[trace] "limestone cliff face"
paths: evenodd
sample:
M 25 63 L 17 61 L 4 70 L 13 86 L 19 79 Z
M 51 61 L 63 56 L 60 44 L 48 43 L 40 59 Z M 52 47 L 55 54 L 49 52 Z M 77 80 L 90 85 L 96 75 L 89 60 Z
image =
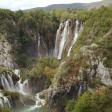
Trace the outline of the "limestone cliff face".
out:
M 15 65 L 13 64 L 15 64 L 13 56 L 11 55 L 11 51 L 12 49 L 11 44 L 7 41 L 3 35 L 0 35 L 0 65 L 6 67 L 10 68 L 14 68 Z
M 92 58 L 92 60 L 85 61 L 87 62 L 81 65 L 76 62 L 73 65 L 72 59 L 67 62 L 63 62 L 58 69 L 58 71 L 52 83 L 52 84 L 49 89 L 48 94 L 48 98 L 49 112 L 65 112 L 65 103 L 66 101 L 71 99 L 76 100 L 83 92 L 87 90 L 91 92 L 95 91 L 94 90 L 95 85 L 99 87 L 97 88 L 104 86 L 112 86 L 112 82 L 111 73 L 108 69 L 109 68 L 104 67 L 103 63 L 102 62 L 97 60 L 97 58 L 94 62 Z M 88 68 L 83 67 L 86 65 L 87 65 L 88 63 Z M 71 65 L 72 67 L 73 68 L 69 68 L 68 65 Z M 80 63 L 82 63 L 81 61 L 80 59 Z M 95 82 L 98 81 L 98 83 Z M 88 62 L 90 61 L 90 63 Z M 75 64 L 76 63 L 76 66 Z

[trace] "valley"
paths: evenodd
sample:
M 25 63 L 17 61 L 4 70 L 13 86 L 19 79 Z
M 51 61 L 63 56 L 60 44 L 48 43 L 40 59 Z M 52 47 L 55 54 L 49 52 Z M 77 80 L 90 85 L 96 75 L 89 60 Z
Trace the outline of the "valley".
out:
M 112 10 L 111 6 L 101 6 L 103 7 L 86 10 L 87 9 L 62 9 L 60 10 L 58 9 L 46 11 L 42 9 L 32 9 L 27 11 L 18 10 L 20 11 L 13 11 L 6 9 L 0 9 L 0 112 L 112 112 L 112 46 Z

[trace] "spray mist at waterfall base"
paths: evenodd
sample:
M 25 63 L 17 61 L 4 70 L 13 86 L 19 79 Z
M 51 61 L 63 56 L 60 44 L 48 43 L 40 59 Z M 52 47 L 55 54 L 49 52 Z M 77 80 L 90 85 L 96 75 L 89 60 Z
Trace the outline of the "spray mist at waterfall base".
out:
M 20 109 L 17 109 L 16 112 L 43 112 L 43 108 L 38 108 L 34 106 L 26 106 Z

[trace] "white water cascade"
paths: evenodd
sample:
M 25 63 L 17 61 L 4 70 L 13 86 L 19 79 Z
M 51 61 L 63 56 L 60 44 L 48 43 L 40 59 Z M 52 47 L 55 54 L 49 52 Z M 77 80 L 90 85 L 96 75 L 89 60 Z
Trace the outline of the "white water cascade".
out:
M 75 28 L 73 41 L 68 51 L 67 57 L 68 55 L 69 57 L 73 46 L 76 42 L 79 35 L 82 30 L 82 22 L 80 27 L 79 25 L 80 23 L 79 24 L 79 20 L 76 20 Z
M 15 69 L 14 74 L 15 72 L 15 76 L 16 74 L 20 79 L 20 70 L 19 69 Z
M 12 74 L 8 73 L 9 74 L 1 74 L 1 75 L 0 79 L 1 85 L 5 91 L 18 92 L 24 95 L 29 94 L 30 94 L 29 89 L 28 80 L 26 80 L 22 82 L 20 78 L 19 81 L 18 80 L 16 84 L 15 85 L 13 79 L 12 78 Z M 15 71 L 15 72 L 19 73 L 16 71 Z M 20 74 L 15 74 L 18 75 Z
M 38 55 L 39 57 L 41 53 L 40 52 L 40 34 L 38 34 Z
M 16 84 L 15 87 L 15 91 L 23 94 L 23 95 L 27 95 L 30 94 L 29 89 L 28 82 L 27 78 L 22 84 L 21 78 Z
M 37 93 L 35 96 L 35 101 L 36 99 L 35 105 L 28 107 L 27 109 L 23 109 L 22 112 L 34 112 L 36 110 L 38 112 L 38 111 L 41 107 L 45 105 L 46 102 L 45 99 L 40 98 L 40 94 L 42 93 Z M 19 112 L 21 112 L 20 110 Z
M 28 96 L 32 96 L 30 93 L 28 79 L 26 79 L 26 80 L 22 82 L 21 78 L 18 79 L 20 80 L 15 83 L 17 84 L 14 84 L 12 73 L 7 73 L 9 72 L 5 73 L 4 73 L 0 75 L 0 80 L 1 84 L 0 86 L 3 87 L 3 91 L 6 91 L 17 92 L 23 95 Z M 39 93 L 36 94 L 34 100 L 35 98 L 35 105 L 29 106 L 26 108 L 22 110 L 22 112 L 32 112 L 39 109 L 40 107 L 44 106 L 46 102 L 45 101 L 44 99 L 40 98 L 40 96 L 42 93 L 43 92 Z M 2 94 L 2 91 L 0 91 L 0 107 L 11 107 L 11 106 L 10 102 L 8 98 Z M 21 73 L 17 70 L 15 70 L 16 76 L 21 77 L 19 76 L 20 74 L 18 73 Z M 17 111 L 20 112 L 21 112 L 21 109 L 19 110 Z
M 9 99 L 0 92 L 0 107 L 6 107 L 4 106 L 8 107 L 12 107 L 11 106 Z
M 2 74 L 0 79 L 4 90 L 5 90 L 9 91 L 13 89 L 10 85 L 9 82 L 3 74 Z M 9 77 L 10 77 L 10 76 L 9 75 Z M 11 81 L 11 83 L 12 83 L 12 82 Z
M 48 56 L 47 46 L 45 42 L 43 37 L 38 33 L 37 43 L 37 47 L 38 55 L 39 57 L 44 56 Z
M 55 55 L 57 59 L 61 59 L 62 57 L 63 51 L 67 52 L 67 56 L 70 56 L 71 51 L 79 36 L 79 35 L 83 28 L 82 26 L 82 22 L 81 21 L 77 19 L 74 24 L 74 21 L 69 19 L 65 22 L 64 23 L 60 23 L 60 25 L 57 31 L 55 45 Z M 75 24 L 75 26 L 73 25 Z
M 64 29 L 62 36 L 62 37 L 59 48 L 58 59 L 61 59 L 63 50 L 64 48 L 65 43 L 67 39 L 67 36 L 69 32 L 68 31 L 69 21 L 67 19 Z
M 55 55 L 57 58 L 59 51 L 59 45 L 58 47 L 59 44 L 61 34 L 60 36 L 61 33 L 61 30 L 63 27 L 64 26 L 63 23 L 60 23 L 59 29 L 57 31 L 56 36 L 55 49 Z

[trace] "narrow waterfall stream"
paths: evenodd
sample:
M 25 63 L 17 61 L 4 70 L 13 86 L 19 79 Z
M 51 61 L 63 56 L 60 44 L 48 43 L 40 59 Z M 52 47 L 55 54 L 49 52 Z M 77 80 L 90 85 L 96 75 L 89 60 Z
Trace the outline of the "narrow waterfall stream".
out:
M 61 42 L 60 43 L 59 50 L 58 59 L 61 59 L 64 46 L 67 39 L 68 32 L 68 28 L 69 22 L 67 19 L 65 26 L 62 36 Z
M 6 96 L 4 96 L 3 92 L 5 91 L 9 91 L 14 93 L 18 93 L 22 95 L 24 98 L 24 96 L 27 97 L 33 97 L 35 102 L 35 104 L 30 105 L 24 104 L 24 105 L 20 110 L 20 108 L 15 111 L 17 112 L 36 112 L 34 111 L 38 112 L 38 111 L 41 107 L 45 105 L 46 101 L 45 103 L 45 100 L 40 98 L 40 93 L 34 94 L 36 95 L 31 94 L 30 88 L 29 87 L 29 83 L 28 79 L 27 79 L 23 81 L 22 82 L 21 77 L 16 83 L 15 85 L 12 77 L 12 74 L 8 73 L 6 74 L 2 74 L 0 77 L 1 86 L 3 86 L 3 91 L 0 91 L 0 107 L 11 107 L 11 103 L 8 97 Z M 15 76 L 16 74 L 19 78 L 20 77 L 19 70 L 15 70 Z
M 75 28 L 73 41 L 68 51 L 67 57 L 68 55 L 69 57 L 73 46 L 76 42 L 79 35 L 82 30 L 82 22 L 80 27 L 79 25 L 80 23 L 79 24 L 79 20 L 76 20 L 76 24 Z
M 62 35 L 61 36 L 61 31 L 64 25 L 62 24 L 64 23 L 60 23 L 60 25 L 58 29 L 56 34 L 55 47 L 55 56 L 57 59 L 59 51 L 59 45 L 58 47 L 60 39 L 60 38 Z
M 38 34 L 38 56 L 41 56 L 40 53 L 41 55 L 40 50 L 40 34 Z

